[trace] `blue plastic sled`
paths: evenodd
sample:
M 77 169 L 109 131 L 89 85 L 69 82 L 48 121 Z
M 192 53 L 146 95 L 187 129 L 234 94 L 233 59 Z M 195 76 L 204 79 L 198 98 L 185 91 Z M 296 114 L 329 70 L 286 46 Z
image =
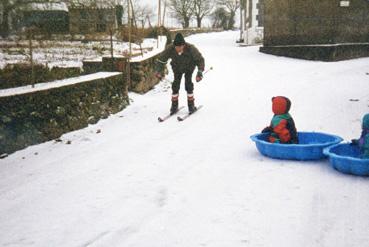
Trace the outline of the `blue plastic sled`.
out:
M 344 173 L 362 176 L 369 176 L 369 159 L 364 159 L 360 158 L 360 152 L 359 147 L 355 145 L 351 145 L 346 143 L 347 144 L 340 144 L 325 148 L 324 152 L 329 158 L 331 165 L 337 170 Z
M 264 155 L 269 157 L 278 159 L 297 160 L 318 160 L 324 158 L 323 149 L 329 146 L 340 143 L 343 139 L 337 136 L 323 133 L 313 132 L 298 132 L 299 144 L 285 144 L 271 143 L 267 141 L 268 134 L 264 133 L 256 134 L 250 137 L 254 141 L 259 152 Z

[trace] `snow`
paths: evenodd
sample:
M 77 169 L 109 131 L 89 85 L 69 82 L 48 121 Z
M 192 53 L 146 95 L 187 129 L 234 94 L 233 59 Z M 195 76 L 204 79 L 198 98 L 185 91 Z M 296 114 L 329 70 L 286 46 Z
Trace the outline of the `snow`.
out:
M 308 162 L 273 160 L 260 155 L 248 137 L 269 124 L 271 117 L 271 96 L 286 95 L 292 100 L 291 114 L 299 131 L 320 131 L 339 135 L 347 140 L 360 136 L 361 116 L 368 112 L 369 91 L 368 58 L 330 63 L 300 60 L 258 53 L 258 47 L 236 47 L 237 32 L 192 35 L 186 40 L 196 45 L 206 58 L 207 66 L 214 67 L 195 88 L 196 103 L 205 105 L 200 111 L 182 123 L 173 118 L 163 123 L 157 123 L 157 116 L 168 113 L 170 101 L 170 85 L 165 81 L 145 95 L 130 94 L 133 103 L 125 110 L 85 129 L 63 135 L 62 142 L 49 142 L 19 151 L 0 161 L 0 246 L 71 246 L 180 247 L 197 246 L 201 247 L 286 246 L 360 247 L 369 245 L 369 179 L 341 174 L 330 167 L 328 161 Z M 184 106 L 186 94 L 181 88 L 180 104 Z
M 19 9 L 23 11 L 63 11 L 68 12 L 68 8 L 66 4 L 67 3 L 59 2 L 48 2 L 44 3 L 32 3 L 24 4 L 19 6 Z
M 91 74 L 62 80 L 58 80 L 50 82 L 42 83 L 35 84 L 33 88 L 32 85 L 31 85 L 20 87 L 0 90 L 0 97 L 5 97 L 24 94 L 56 88 L 77 84 L 99 79 L 102 79 L 122 74 L 121 72 L 99 72 L 97 73 Z
M 167 37 L 165 36 L 159 36 L 158 39 L 153 42 L 152 41 L 154 40 L 152 39 L 147 41 L 151 41 L 152 43 L 146 44 L 148 43 L 143 42 L 143 47 L 147 46 L 153 48 L 152 51 L 148 52 L 147 53 L 140 56 L 131 58 L 131 62 L 140 62 L 157 55 L 161 53 L 165 48 L 166 47 Z
M 103 56 L 111 56 L 110 44 L 109 37 L 105 37 L 105 40 L 101 41 L 91 41 L 87 43 L 84 43 L 80 41 L 54 41 L 50 40 L 46 41 L 39 41 L 33 40 L 33 58 L 36 63 L 45 65 L 50 68 L 57 67 L 80 67 L 82 68 L 84 60 L 100 60 L 101 62 Z M 8 64 L 25 63 L 29 63 L 29 45 L 27 40 L 16 41 L 4 40 L 0 40 L 0 69 L 3 68 Z M 158 46 L 157 39 L 150 38 L 144 39 L 140 47 L 138 44 L 132 43 L 132 55 L 136 57 L 131 60 L 135 62 L 143 60 L 153 56 L 161 52 L 165 46 L 166 38 L 165 36 L 160 36 L 159 48 Z M 129 43 L 113 41 L 114 56 L 117 57 L 128 54 L 129 50 Z M 143 51 L 143 57 L 141 53 L 141 47 Z

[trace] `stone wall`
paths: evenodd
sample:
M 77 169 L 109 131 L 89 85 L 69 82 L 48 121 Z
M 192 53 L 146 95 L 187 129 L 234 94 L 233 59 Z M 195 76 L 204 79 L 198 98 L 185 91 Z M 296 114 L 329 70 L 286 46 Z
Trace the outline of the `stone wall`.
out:
M 97 122 L 100 118 L 107 118 L 110 114 L 118 112 L 125 108 L 128 104 L 128 99 L 125 82 L 121 73 L 97 73 L 97 74 L 79 77 L 77 83 L 72 82 L 77 78 L 63 80 L 71 83 L 61 87 L 55 87 L 39 91 L 17 94 L 18 95 L 7 94 L 0 90 L 0 154 L 9 153 L 16 151 L 31 145 L 40 143 L 60 137 L 63 134 L 75 130 L 80 129 Z
M 369 56 L 369 43 L 365 44 L 345 44 L 325 46 L 302 45 L 298 46 L 268 46 L 260 47 L 260 51 L 264 53 L 280 56 L 286 56 L 290 57 L 311 60 L 328 61 L 339 61 L 344 60 L 350 58 L 356 58 L 365 57 Z
M 152 57 L 144 59 L 141 61 L 132 61 L 130 65 L 130 70 L 131 78 L 130 83 L 128 86 L 128 90 L 134 92 L 143 94 L 147 92 L 161 81 L 154 76 L 155 70 L 155 61 L 158 55 Z M 112 57 L 103 57 L 101 62 L 93 61 L 84 61 L 83 66 L 84 71 L 92 72 L 101 71 L 115 71 L 122 72 L 127 75 L 127 57 L 114 57 L 112 62 Z
M 4 69 L 0 69 L 0 89 L 2 89 L 25 86 L 32 84 L 32 69 L 30 64 L 20 63 L 16 64 L 8 64 Z M 38 83 L 74 77 L 81 75 L 83 73 L 79 67 L 69 67 L 65 68 L 61 67 L 54 67 L 51 69 L 45 66 L 40 64 L 36 64 L 33 69 L 34 69 L 34 82 Z

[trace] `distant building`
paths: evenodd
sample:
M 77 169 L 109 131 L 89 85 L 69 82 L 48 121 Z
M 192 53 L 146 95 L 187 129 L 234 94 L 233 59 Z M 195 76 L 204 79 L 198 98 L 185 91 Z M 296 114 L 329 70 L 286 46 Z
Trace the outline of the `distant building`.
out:
M 84 34 L 100 32 L 108 32 L 110 29 L 115 30 L 118 26 L 116 5 L 115 1 L 103 0 L 89 1 L 91 0 L 69 0 L 69 29 L 71 33 L 76 34 Z
M 17 28 L 28 27 L 32 26 L 37 28 L 45 32 L 56 33 L 65 33 L 69 31 L 69 18 L 67 5 L 63 2 L 57 1 L 49 2 L 31 2 L 25 3 L 18 5 L 16 10 L 18 18 L 13 18 L 18 21 L 14 23 Z
M 308 59 L 329 61 L 347 59 L 356 57 L 369 56 L 369 0 L 339 0 L 335 1 L 331 0 L 265 0 L 264 37 L 264 45 L 259 51 L 272 54 Z
M 263 39 L 264 29 L 264 0 L 245 0 L 241 1 L 242 6 L 241 10 L 241 22 L 242 20 L 241 27 L 241 42 L 246 43 L 244 44 L 251 45 L 261 43 Z
M 102 32 L 107 32 L 111 29 L 116 31 L 118 24 L 122 24 L 123 7 L 117 3 L 122 1 L 112 0 L 20 0 L 16 2 L 10 2 L 11 8 L 7 14 L 8 18 L 6 24 L 4 21 L 4 3 L 0 0 L 0 28 L 3 23 L 10 32 L 15 32 L 27 27 L 36 27 L 41 31 L 49 33 L 59 33 L 88 34 Z

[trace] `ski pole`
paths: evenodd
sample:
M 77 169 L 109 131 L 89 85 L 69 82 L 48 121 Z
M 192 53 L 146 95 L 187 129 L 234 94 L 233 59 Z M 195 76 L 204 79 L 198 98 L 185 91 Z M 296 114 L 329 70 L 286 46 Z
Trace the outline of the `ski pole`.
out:
M 210 71 L 214 69 L 213 68 L 212 65 L 210 68 L 203 72 L 202 76 L 203 75 L 204 78 L 205 74 L 206 74 Z M 198 81 L 197 83 L 199 83 Z
M 213 67 L 211 67 L 202 74 L 204 75 L 210 71 L 213 70 Z

